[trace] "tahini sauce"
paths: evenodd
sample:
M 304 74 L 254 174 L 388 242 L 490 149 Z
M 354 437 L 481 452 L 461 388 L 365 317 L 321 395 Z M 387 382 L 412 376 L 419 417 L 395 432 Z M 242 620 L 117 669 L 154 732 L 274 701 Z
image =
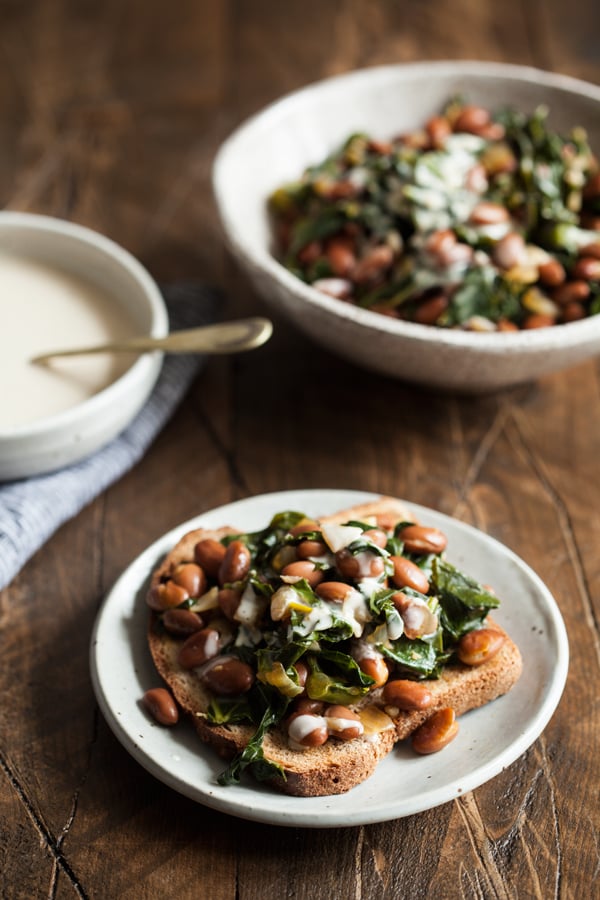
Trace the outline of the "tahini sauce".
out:
M 103 343 L 118 338 L 133 336 L 137 330 L 131 318 L 110 293 L 75 275 L 59 268 L 16 253 L 0 250 L 0 429 L 26 425 L 66 410 L 89 398 L 115 381 L 132 364 L 133 356 L 111 354 L 55 360 L 46 365 L 35 365 L 28 362 L 31 357 L 45 351 Z

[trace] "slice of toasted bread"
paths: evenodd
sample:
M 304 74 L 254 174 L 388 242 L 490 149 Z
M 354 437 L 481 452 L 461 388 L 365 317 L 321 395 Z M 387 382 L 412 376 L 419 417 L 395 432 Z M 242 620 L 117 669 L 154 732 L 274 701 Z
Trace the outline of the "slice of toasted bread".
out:
M 452 707 L 458 715 L 483 705 L 506 693 L 520 677 L 522 663 L 518 648 L 507 635 L 500 652 L 486 663 L 476 667 L 459 664 L 445 666 L 440 678 L 426 681 L 434 702 L 426 710 L 392 711 L 393 726 L 378 733 L 350 741 L 329 740 L 324 745 L 303 751 L 291 750 L 283 727 L 273 728 L 264 738 L 263 749 L 266 758 L 279 764 L 285 772 L 285 780 L 276 777 L 272 784 L 287 793 L 298 796 L 316 796 L 343 793 L 368 778 L 398 740 L 404 739 L 440 708 Z M 165 631 L 156 627 L 157 615 L 151 612 L 148 634 L 149 645 L 157 671 L 169 686 L 180 707 L 191 716 L 200 739 L 211 745 L 222 758 L 231 758 L 246 746 L 256 729 L 251 725 L 211 725 L 205 716 L 210 696 L 196 670 L 184 670 L 177 661 L 180 642 Z M 320 519 L 322 523 L 343 523 L 350 520 L 373 521 L 385 528 L 391 528 L 398 520 L 415 521 L 414 514 L 394 498 L 382 497 L 377 502 L 367 503 Z M 185 534 L 153 574 L 150 589 L 167 576 L 179 563 L 193 560 L 195 543 L 204 538 L 218 539 L 237 531 L 229 526 L 216 530 L 199 529 Z M 369 705 L 384 706 L 381 688 L 369 693 L 354 709 Z M 495 630 L 503 631 L 494 623 Z

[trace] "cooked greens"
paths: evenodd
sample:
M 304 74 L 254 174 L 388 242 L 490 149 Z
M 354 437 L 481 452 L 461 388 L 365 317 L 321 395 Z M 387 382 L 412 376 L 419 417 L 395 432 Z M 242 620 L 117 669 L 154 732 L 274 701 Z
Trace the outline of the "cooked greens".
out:
M 247 767 L 261 780 L 282 776 L 281 768 L 264 757 L 262 746 L 265 733 L 289 714 L 291 704 L 302 695 L 311 701 L 348 707 L 362 700 L 376 684 L 363 660 L 379 656 L 399 677 L 419 680 L 438 677 L 445 665 L 454 659 L 460 637 L 483 623 L 489 611 L 500 602 L 492 592 L 448 562 L 441 553 L 405 553 L 402 530 L 413 523 L 400 522 L 388 533 L 385 550 L 368 537 L 373 523 L 349 521 L 335 534 L 345 552 L 359 559 L 385 559 L 376 576 L 344 577 L 338 568 L 340 551 L 331 551 L 319 526 L 301 513 L 289 511 L 276 515 L 267 527 L 258 532 L 229 536 L 222 541 L 227 547 L 235 537 L 250 550 L 251 563 L 243 582 L 235 586 L 244 596 L 249 586 L 257 597 L 268 598 L 271 607 L 257 604 L 257 620 L 250 624 L 257 638 L 252 646 L 238 638 L 234 629 L 221 652 L 252 667 L 255 677 L 250 689 L 238 696 L 213 697 L 206 713 L 207 721 L 216 725 L 250 724 L 256 728 L 251 739 L 218 780 L 222 784 L 237 783 Z M 313 567 L 318 576 L 312 584 L 308 577 L 290 576 L 281 561 L 307 539 L 323 549 Z M 407 585 L 400 590 L 391 580 L 394 558 L 402 556 L 419 567 L 429 581 L 429 591 L 424 594 Z M 319 584 L 328 585 L 340 594 L 329 600 L 319 594 Z M 429 625 L 416 628 L 406 608 Z M 306 521 L 306 530 L 296 526 Z M 357 528 L 364 536 L 356 538 Z
M 353 134 L 321 164 L 311 166 L 294 183 L 278 187 L 269 200 L 280 260 L 298 277 L 329 295 L 387 315 L 441 327 L 488 331 L 533 328 L 573 321 L 597 313 L 600 301 L 600 175 L 584 129 L 575 127 L 566 135 L 552 129 L 548 108 L 540 107 L 527 114 L 512 108 L 500 109 L 494 114 L 453 97 L 442 111 L 419 129 L 383 142 L 365 134 Z M 581 272 L 580 259 L 596 260 Z

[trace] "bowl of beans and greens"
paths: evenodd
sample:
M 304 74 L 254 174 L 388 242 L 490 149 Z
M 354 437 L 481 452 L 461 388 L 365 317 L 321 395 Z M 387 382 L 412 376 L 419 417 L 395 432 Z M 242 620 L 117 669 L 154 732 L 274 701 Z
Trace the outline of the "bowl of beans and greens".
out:
M 329 79 L 285 97 L 242 126 L 222 147 L 214 166 L 214 189 L 225 232 L 237 258 L 259 291 L 306 333 L 332 351 L 374 371 L 416 382 L 474 392 L 508 386 L 575 364 L 600 352 L 600 169 L 594 151 L 600 147 L 600 88 L 580 81 L 527 68 L 492 63 L 442 62 L 373 68 Z

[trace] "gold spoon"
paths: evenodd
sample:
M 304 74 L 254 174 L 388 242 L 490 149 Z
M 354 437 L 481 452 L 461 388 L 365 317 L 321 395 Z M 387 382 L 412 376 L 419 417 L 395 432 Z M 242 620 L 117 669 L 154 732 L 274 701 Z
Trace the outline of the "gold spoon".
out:
M 64 349 L 45 353 L 33 357 L 29 362 L 36 363 L 45 363 L 52 358 L 88 354 L 122 352 L 144 353 L 157 350 L 173 353 L 199 353 L 220 354 L 235 353 L 257 348 L 268 340 L 272 333 L 273 327 L 271 321 L 265 318 L 255 317 L 174 332 L 162 338 L 155 338 L 147 336 L 135 337 L 89 347 Z

